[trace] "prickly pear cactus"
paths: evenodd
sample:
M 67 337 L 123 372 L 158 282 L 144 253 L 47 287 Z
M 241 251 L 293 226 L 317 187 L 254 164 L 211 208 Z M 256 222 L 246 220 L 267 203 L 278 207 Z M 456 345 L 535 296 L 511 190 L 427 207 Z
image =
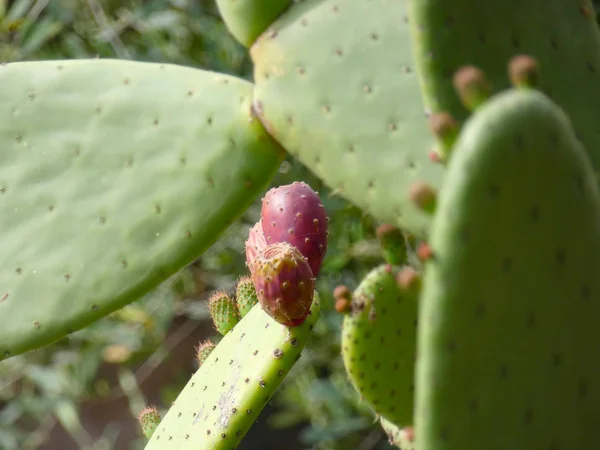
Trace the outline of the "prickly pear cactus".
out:
M 276 170 L 284 155 L 252 113 L 252 84 L 232 77 L 173 65 L 107 60 L 10 63 L 0 66 L 0 244 L 3 254 L 0 269 L 0 359 L 52 342 L 135 300 L 199 256 L 259 194 Z
M 233 329 L 240 319 L 240 315 L 237 303 L 227 294 L 223 292 L 217 291 L 212 294 L 208 301 L 209 312 L 216 330 L 223 336 Z
M 430 246 L 433 254 L 426 264 L 421 301 L 418 346 L 416 413 L 415 432 L 419 448 L 427 450 L 523 449 L 534 450 L 562 449 L 581 450 L 598 447 L 597 427 L 600 414 L 600 368 L 596 356 L 600 333 L 600 280 L 597 273 L 600 262 L 600 198 L 589 158 L 564 113 L 546 95 L 530 89 L 515 89 L 501 93 L 479 107 L 465 125 L 453 149 L 432 227 Z
M 413 292 L 407 292 L 399 283 L 397 277 L 401 273 L 400 269 L 389 265 L 383 265 L 373 270 L 360 284 L 352 296 L 352 311 L 344 317 L 342 336 L 342 350 L 343 360 L 350 379 L 355 388 L 364 400 L 380 415 L 399 426 L 413 425 L 414 372 L 418 302 L 417 297 Z
M 310 314 L 302 325 L 292 328 L 277 323 L 258 306 L 253 308 L 218 344 L 182 391 L 146 446 L 146 450 L 228 450 L 235 449 L 299 357 L 319 316 L 320 308 L 318 294 L 315 293 Z
M 292 0 L 216 0 L 221 15 L 226 25 L 233 36 L 242 44 L 248 47 L 251 46 L 258 36 L 265 31 L 268 27 L 284 10 L 292 4 Z
M 249 236 L 245 243 L 246 260 L 246 264 L 250 271 L 252 270 L 253 262 L 259 253 L 267 247 L 267 242 L 263 232 L 262 226 L 262 222 L 260 219 L 249 231 Z
M 409 187 L 415 180 L 423 180 L 437 187 L 441 184 L 442 168 L 429 160 L 428 151 L 435 143 L 429 132 L 412 56 L 405 0 L 308 0 L 296 3 L 284 12 L 251 47 L 251 55 L 255 65 L 255 109 L 268 130 L 287 150 L 315 173 L 339 194 L 381 220 L 421 236 L 427 234 L 429 218 L 410 202 Z
M 304 322 L 309 313 L 315 290 L 315 279 L 310 268 L 308 259 L 301 254 L 297 248 L 287 243 L 277 243 L 269 246 L 255 259 L 252 279 L 254 284 L 259 302 L 263 310 L 276 321 L 287 326 L 296 326 Z
M 590 155 L 597 172 L 600 172 L 600 132 L 596 118 L 600 113 L 600 103 L 589 100 L 600 96 L 600 36 L 594 6 L 590 0 L 489 0 L 483 8 L 478 0 L 408 0 L 411 20 L 412 42 L 426 104 L 435 112 L 446 111 L 462 122 L 469 114 L 461 104 L 453 89 L 452 74 L 464 65 L 474 65 L 484 71 L 490 80 L 492 88 L 498 92 L 509 85 L 506 75 L 506 62 L 516 55 L 524 53 L 536 58 L 542 71 L 541 87 L 571 118 L 575 130 Z
M 236 289 L 236 302 L 239 313 L 242 318 L 258 303 L 258 299 L 255 287 L 251 277 L 245 276 L 240 278 L 237 284 Z
M 388 224 L 381 224 L 376 230 L 376 234 L 385 259 L 388 264 L 396 265 L 403 264 L 407 258 L 407 246 L 405 234 L 399 229 Z
M 307 184 L 303 182 L 295 182 L 291 184 L 277 187 L 268 191 L 262 200 L 261 219 L 263 233 L 268 244 L 286 242 L 297 248 L 307 259 L 314 277 L 318 276 L 323 260 L 327 251 L 328 239 L 328 220 L 324 207 L 318 194 Z
M 157 410 L 154 406 L 144 408 L 139 414 L 138 417 L 138 421 L 145 437 L 149 439 L 155 431 L 160 423 L 160 417 Z

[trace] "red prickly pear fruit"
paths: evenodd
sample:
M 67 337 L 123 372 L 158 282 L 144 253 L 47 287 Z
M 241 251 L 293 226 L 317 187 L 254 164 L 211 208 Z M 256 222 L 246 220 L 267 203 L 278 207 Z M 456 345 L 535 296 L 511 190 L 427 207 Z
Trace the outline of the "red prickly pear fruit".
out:
M 262 203 L 261 218 L 264 235 L 268 244 L 273 244 L 281 242 L 286 242 L 297 248 L 307 259 L 314 276 L 318 275 L 327 249 L 328 219 L 321 201 L 317 193 L 304 182 L 295 182 L 291 184 L 271 189 L 264 197 Z
M 245 244 L 246 250 L 246 255 L 247 265 L 251 270 L 252 264 L 257 255 L 267 246 L 267 242 L 263 232 L 261 221 L 259 220 L 249 231 L 249 235 L 248 239 Z
M 297 248 L 284 242 L 270 245 L 254 259 L 252 275 L 259 302 L 263 310 L 277 322 L 290 327 L 301 325 L 309 314 L 314 295 L 315 283 L 314 277 L 306 257 L 301 254 Z

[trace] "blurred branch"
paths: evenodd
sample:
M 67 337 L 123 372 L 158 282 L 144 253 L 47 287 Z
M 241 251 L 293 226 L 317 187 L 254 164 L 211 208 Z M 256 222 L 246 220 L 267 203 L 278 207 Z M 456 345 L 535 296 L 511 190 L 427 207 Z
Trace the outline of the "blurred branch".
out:
M 135 378 L 138 385 L 142 384 L 163 362 L 170 353 L 176 347 L 189 335 L 197 328 L 198 322 L 191 319 L 184 323 L 170 336 L 166 339 L 163 345 L 159 346 L 153 354 L 141 365 L 139 369 L 135 371 Z M 97 404 L 101 404 L 114 401 L 128 395 L 121 387 L 115 387 L 110 394 L 94 401 Z
M 99 27 L 106 33 L 107 39 L 119 59 L 131 59 L 130 54 L 118 35 L 109 23 L 108 19 L 100 3 L 96 0 L 88 0 L 87 2 L 94 19 Z
M 39 425 L 26 439 L 23 444 L 22 450 L 33 450 L 37 449 L 46 442 L 48 438 L 55 426 L 57 422 L 56 417 L 52 414 L 47 414 Z

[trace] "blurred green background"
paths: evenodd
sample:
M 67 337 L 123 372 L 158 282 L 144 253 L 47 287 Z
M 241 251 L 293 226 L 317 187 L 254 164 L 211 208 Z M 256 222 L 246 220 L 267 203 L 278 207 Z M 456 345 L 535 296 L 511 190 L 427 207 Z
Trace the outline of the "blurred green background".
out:
M 215 334 L 204 303 L 214 289 L 232 290 L 238 277 L 246 273 L 244 247 L 249 228 L 259 219 L 260 198 L 213 247 L 189 267 L 138 302 L 53 345 L 0 363 L 0 450 L 143 449 L 144 443 L 135 416 L 147 404 L 155 404 L 163 414 L 196 369 L 194 345 Z M 354 288 L 371 267 L 384 261 L 374 236 L 374 222 L 327 189 L 302 166 L 290 159 L 283 163 L 272 185 L 284 184 L 303 179 L 320 193 L 331 221 L 329 249 L 318 283 L 325 307 L 308 349 L 240 446 L 240 450 L 311 449 L 336 450 L 368 450 L 392 448 L 370 410 L 360 403 L 344 372 L 339 349 L 341 317 L 333 310 L 332 290 L 340 283 Z M 127 0 L 0 0 L 0 62 L 46 59 L 115 58 L 181 64 L 252 79 L 252 66 L 246 50 L 229 35 L 219 16 L 214 0 Z

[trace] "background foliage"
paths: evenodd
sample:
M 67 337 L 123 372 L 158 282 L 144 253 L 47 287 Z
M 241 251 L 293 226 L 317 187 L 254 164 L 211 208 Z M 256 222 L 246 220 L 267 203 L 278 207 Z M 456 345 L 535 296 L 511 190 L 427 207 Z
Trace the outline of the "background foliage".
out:
M 176 397 L 196 367 L 193 346 L 201 340 L 216 334 L 210 327 L 204 302 L 213 289 L 233 290 L 237 277 L 245 273 L 244 243 L 249 228 L 259 219 L 260 198 L 205 255 L 146 297 L 54 345 L 0 363 L 0 449 L 12 450 L 57 449 L 142 449 L 144 444 L 134 418 L 146 403 L 153 403 L 164 411 Z M 242 444 L 242 449 L 279 449 L 284 443 L 288 449 L 365 450 L 391 448 L 370 410 L 361 405 L 344 372 L 339 350 L 341 317 L 334 312 L 331 293 L 336 285 L 343 283 L 353 289 L 372 266 L 384 262 L 375 238 L 373 221 L 328 190 L 298 163 L 289 159 L 282 164 L 273 186 L 303 180 L 319 191 L 331 220 L 329 250 L 317 285 L 325 304 L 321 319 L 300 361 Z M 220 19 L 213 0 L 22 0 L 12 1 L 0 0 L 0 61 L 90 58 L 115 58 L 180 64 L 252 78 L 252 66 L 245 49 L 234 41 Z

